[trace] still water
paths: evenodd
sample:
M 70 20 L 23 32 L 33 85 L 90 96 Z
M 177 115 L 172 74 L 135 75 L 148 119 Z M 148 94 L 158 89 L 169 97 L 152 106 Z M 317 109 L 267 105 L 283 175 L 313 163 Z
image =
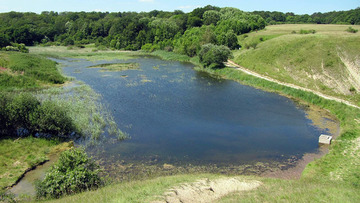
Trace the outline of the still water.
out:
M 64 73 L 88 84 L 98 93 L 102 95 L 102 102 L 107 105 L 119 127 L 125 132 L 130 135 L 131 139 L 113 144 L 106 144 L 103 148 L 102 157 L 116 157 L 128 163 L 147 162 L 153 160 L 160 164 L 167 163 L 175 165 L 184 164 L 200 165 L 215 164 L 219 166 L 230 164 L 244 164 L 261 161 L 269 161 L 283 159 L 293 156 L 301 156 L 305 153 L 315 153 L 318 149 L 318 136 L 329 131 L 312 125 L 312 121 L 307 118 L 303 109 L 299 107 L 290 99 L 273 93 L 266 92 L 232 81 L 215 78 L 205 73 L 193 71 L 193 65 L 186 63 L 165 61 L 155 58 L 138 58 L 126 61 L 126 63 L 135 62 L 140 64 L 140 69 L 117 72 L 102 72 L 97 68 L 86 68 L 95 64 L 110 63 L 125 63 L 125 61 L 102 61 L 92 62 L 84 60 L 55 60 L 64 65 Z

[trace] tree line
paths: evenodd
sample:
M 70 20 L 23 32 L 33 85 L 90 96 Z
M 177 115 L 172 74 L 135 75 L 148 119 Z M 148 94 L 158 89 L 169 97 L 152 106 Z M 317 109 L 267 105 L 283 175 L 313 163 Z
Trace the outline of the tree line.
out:
M 311 15 L 306 14 L 302 15 L 297 15 L 291 12 L 284 13 L 275 11 L 274 12 L 266 11 L 255 11 L 251 13 L 254 14 L 259 15 L 265 20 L 267 24 L 297 24 L 301 23 L 322 24 L 343 24 L 360 25 L 360 7 L 357 8 L 347 11 L 335 11 L 324 13 L 316 12 Z
M 209 43 L 228 46 L 229 48 L 234 49 L 238 47 L 236 36 L 237 35 L 264 28 L 266 24 L 265 20 L 261 16 L 249 13 L 233 8 L 221 8 L 213 6 L 207 6 L 195 9 L 189 13 L 185 13 L 179 10 L 171 12 L 154 10 L 150 12 L 119 12 L 115 13 L 101 12 L 42 12 L 41 14 L 12 12 L 0 14 L 0 46 L 5 47 L 11 45 L 11 43 L 24 44 L 28 46 L 40 44 L 47 45 L 78 45 L 94 43 L 98 46 L 108 47 L 114 49 L 138 50 L 142 48 L 147 49 L 158 49 L 175 50 L 181 53 L 191 56 L 198 52 L 201 45 Z

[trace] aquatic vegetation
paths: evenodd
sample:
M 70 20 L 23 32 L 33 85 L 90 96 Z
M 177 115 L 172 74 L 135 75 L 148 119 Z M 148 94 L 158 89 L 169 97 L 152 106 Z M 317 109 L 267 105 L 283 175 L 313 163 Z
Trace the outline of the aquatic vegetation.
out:
M 129 70 L 137 70 L 141 69 L 138 67 L 141 66 L 137 63 L 108 63 L 104 64 L 101 64 L 88 67 L 89 68 L 101 68 L 100 71 L 101 72 L 115 72 Z
M 82 84 L 76 84 L 72 87 L 68 88 L 52 88 L 40 91 L 36 94 L 38 98 L 43 101 L 51 101 L 64 109 L 66 109 L 70 118 L 72 119 L 76 129 L 84 139 L 90 140 L 89 144 L 96 144 L 96 142 L 106 137 L 105 132 L 118 140 L 126 139 L 127 135 L 117 128 L 117 126 L 111 114 L 104 105 L 100 103 L 101 96 L 93 91 L 89 86 Z

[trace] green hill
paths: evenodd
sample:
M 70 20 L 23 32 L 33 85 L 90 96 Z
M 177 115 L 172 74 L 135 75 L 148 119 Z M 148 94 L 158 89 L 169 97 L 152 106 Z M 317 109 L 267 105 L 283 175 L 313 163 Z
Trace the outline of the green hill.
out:
M 346 99 L 354 102 L 359 106 L 360 98 L 359 94 L 360 90 L 360 33 L 352 33 L 345 31 L 350 27 L 347 25 L 306 25 L 279 25 L 269 26 L 264 30 L 243 35 L 239 37 L 240 44 L 242 45 L 242 49 L 234 52 L 234 61 L 244 67 L 263 75 L 268 76 L 281 81 L 294 84 L 330 95 Z M 315 30 L 315 34 L 300 34 L 308 31 L 312 31 Z M 353 26 L 352 27 L 359 30 L 360 26 Z

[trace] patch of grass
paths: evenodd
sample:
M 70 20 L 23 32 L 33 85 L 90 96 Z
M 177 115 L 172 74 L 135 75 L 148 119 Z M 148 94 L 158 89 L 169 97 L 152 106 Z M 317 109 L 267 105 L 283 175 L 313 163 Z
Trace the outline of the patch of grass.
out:
M 190 174 L 188 175 L 180 175 L 164 177 L 160 177 L 152 179 L 137 181 L 126 182 L 119 184 L 111 185 L 97 190 L 66 197 L 58 200 L 50 201 L 51 202 L 120 202 L 118 203 L 125 202 L 123 203 L 132 202 L 149 202 L 157 198 L 155 197 L 161 195 L 170 188 L 181 184 L 185 182 L 192 182 L 199 179 L 204 178 L 215 178 L 222 177 L 218 175 L 206 174 Z
M 17 88 L 23 89 L 26 88 L 31 88 L 42 87 L 46 85 L 62 84 L 66 81 L 65 77 L 61 75 L 56 66 L 56 63 L 52 61 L 42 57 L 30 54 L 21 53 L 13 52 L 0 52 L 0 65 L 2 66 L 2 70 L 0 72 L 0 89 L 5 90 Z
M 299 33 L 302 34 L 315 34 L 316 32 L 317 31 L 313 29 L 311 30 L 305 30 L 301 29 Z
M 84 48 L 80 48 L 74 47 L 70 50 L 69 51 L 67 47 L 62 46 L 50 47 L 42 47 L 39 46 L 35 47 L 29 47 L 30 53 L 36 54 L 48 57 L 59 58 L 65 58 L 69 57 L 74 58 L 79 58 L 88 60 L 92 61 L 107 60 L 127 60 L 137 58 L 138 52 L 120 51 L 102 50 L 98 51 L 98 50 L 95 51 L 89 47 Z
M 360 195 L 355 188 L 343 184 L 339 184 L 336 182 L 324 182 L 320 184 L 312 181 L 293 181 L 277 179 L 262 179 L 264 185 L 255 190 L 236 194 L 232 194 L 217 201 L 222 203 L 231 202 L 320 202 L 324 201 L 333 202 L 355 202 L 360 199 Z
M 58 143 L 57 141 L 31 137 L 25 137 L 27 138 L 11 139 L 0 139 L 0 189 L 10 186 L 16 182 L 23 174 L 26 170 L 31 168 L 47 160 L 48 160 L 48 156 L 52 150 Z
M 140 65 L 137 63 L 106 63 L 108 64 L 103 64 L 87 67 L 90 68 L 101 68 L 100 72 L 115 72 L 129 70 L 138 70 Z
M 149 55 L 159 57 L 164 60 L 173 61 L 188 62 L 192 63 L 197 66 L 202 66 L 200 62 L 199 61 L 199 57 L 195 56 L 196 57 L 190 57 L 186 55 L 179 54 L 174 52 L 170 52 L 161 50 L 159 50 L 149 53 L 147 53 L 143 52 L 143 55 Z
M 350 26 L 347 30 L 346 28 L 346 31 L 352 33 L 357 33 L 358 31 L 358 29 L 354 29 L 354 28 Z

